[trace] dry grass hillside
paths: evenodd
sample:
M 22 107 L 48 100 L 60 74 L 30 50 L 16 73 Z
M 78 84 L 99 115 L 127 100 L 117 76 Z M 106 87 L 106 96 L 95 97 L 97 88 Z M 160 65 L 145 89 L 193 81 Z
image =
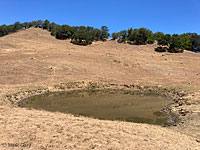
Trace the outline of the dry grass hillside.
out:
M 16 84 L 33 83 L 48 83 L 54 78 L 53 82 L 62 82 L 78 80 L 96 80 L 100 81 L 124 83 L 143 84 L 186 84 L 190 82 L 194 84 L 200 84 L 200 61 L 199 62 L 200 55 L 190 52 L 186 52 L 182 54 L 158 53 L 154 52 L 155 45 L 137 46 L 122 44 L 113 41 L 103 42 L 97 42 L 92 45 L 85 47 L 73 45 L 68 41 L 57 40 L 46 31 L 42 31 L 41 29 L 28 29 L 30 30 L 23 31 L 0 38 L 0 46 L 1 62 L 0 66 L 1 78 L 0 84 L 12 85 Z
M 185 117 L 185 124 L 168 129 L 157 126 L 113 121 L 102 121 L 81 117 L 75 117 L 71 115 L 41 111 L 23 109 L 18 107 L 14 108 L 9 102 L 1 102 L 0 113 L 0 147 L 7 149 L 14 149 L 5 143 L 31 143 L 30 149 L 133 149 L 192 149 L 190 150 L 200 149 L 200 134 L 198 133 L 200 129 L 200 123 L 199 119 L 200 115 L 200 54 L 198 54 L 186 51 L 180 54 L 164 53 L 153 52 L 156 45 L 149 45 L 137 46 L 124 44 L 120 44 L 114 41 L 100 42 L 96 42 L 91 45 L 85 47 L 71 44 L 69 40 L 57 40 L 47 31 L 33 28 L 21 31 L 0 38 L 0 94 L 2 101 L 6 94 L 13 94 L 21 91 L 35 88 L 50 87 L 57 84 L 79 82 L 93 82 L 124 85 L 125 84 L 157 86 L 186 91 L 190 100 L 190 105 L 183 105 L 178 108 L 187 110 L 191 113 Z M 13 147 L 17 149 L 20 147 Z

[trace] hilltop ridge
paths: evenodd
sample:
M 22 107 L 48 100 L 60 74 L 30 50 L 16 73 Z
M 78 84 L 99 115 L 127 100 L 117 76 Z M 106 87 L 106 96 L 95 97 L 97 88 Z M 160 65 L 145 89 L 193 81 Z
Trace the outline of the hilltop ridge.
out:
M 138 84 L 136 83 L 155 84 L 188 83 L 190 82 L 199 83 L 198 77 L 200 64 L 197 60 L 199 59 L 199 54 L 192 53 L 187 51 L 182 54 L 160 53 L 153 52 L 156 45 L 140 45 L 142 46 L 124 44 L 120 44 L 115 41 L 110 40 L 106 42 L 94 42 L 91 46 L 84 47 L 71 44 L 69 40 L 58 40 L 51 36 L 49 32 L 41 29 L 31 28 L 32 29 L 23 30 L 0 38 L 0 53 L 3 54 L 1 61 L 7 64 L 8 73 L 6 78 L 13 74 L 10 71 L 14 63 L 16 64 L 15 69 L 20 70 L 20 63 L 23 63 L 23 74 L 24 77 L 14 81 L 18 84 L 24 83 L 23 80 L 30 71 L 33 73 L 38 71 L 42 73 L 32 74 L 32 79 L 37 78 L 40 83 L 40 75 L 45 76 L 47 83 L 51 76 L 52 70 L 48 67 L 57 67 L 58 74 L 55 75 L 57 79 L 70 81 L 72 77 L 80 80 L 85 79 L 97 80 L 101 79 L 124 83 L 131 83 Z M 2 79 L 1 83 L 7 83 L 11 80 L 4 82 Z M 20 58 L 22 58 L 21 62 L 16 63 Z M 5 70 L 1 70 L 3 75 Z M 29 76 L 25 82 L 31 78 Z M 20 72 L 19 76 L 23 75 Z M 18 72 L 15 72 L 17 76 Z M 67 74 L 73 74 L 68 76 Z
M 2 116 L 0 127 L 0 143 L 4 143 L 8 140 L 12 142 L 21 141 L 33 142 L 31 149 L 39 149 L 43 146 L 50 149 L 63 149 L 68 148 L 75 149 L 79 148 L 114 149 L 149 149 L 199 149 L 199 123 L 198 116 L 200 100 L 200 71 L 200 55 L 187 51 L 178 54 L 166 53 L 158 53 L 154 51 L 156 44 L 146 45 L 135 45 L 121 44 L 113 40 L 93 42 L 90 46 L 80 46 L 70 43 L 70 40 L 59 40 L 52 36 L 48 31 L 37 28 L 32 28 L 16 32 L 0 38 L 0 94 L 1 104 L 0 109 Z M 171 129 L 164 128 L 157 126 L 113 121 L 103 121 L 82 117 L 76 117 L 71 115 L 34 110 L 30 110 L 13 106 L 12 100 L 21 100 L 16 93 L 30 93 L 30 97 L 33 89 L 44 89 L 50 90 L 60 84 L 70 84 L 70 89 L 78 83 L 82 83 L 76 87 L 80 89 L 85 85 L 94 83 L 101 83 L 107 85 L 118 85 L 126 86 L 130 85 L 149 86 L 154 86 L 169 89 L 176 89 L 180 91 L 186 91 L 191 99 L 187 102 L 191 105 L 183 105 L 178 106 L 177 111 L 182 109 L 191 112 L 186 117 L 185 123 Z M 51 145 L 58 146 L 52 148 Z

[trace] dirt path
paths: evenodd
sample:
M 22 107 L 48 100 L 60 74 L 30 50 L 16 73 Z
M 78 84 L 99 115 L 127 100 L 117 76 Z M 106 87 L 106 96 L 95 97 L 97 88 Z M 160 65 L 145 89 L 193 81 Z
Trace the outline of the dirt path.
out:
M 28 29 L 0 38 L 0 100 L 1 98 L 0 115 L 0 132 L 1 136 L 0 141 L 1 146 L 12 149 L 8 143 L 20 143 L 24 142 L 31 143 L 30 149 L 42 149 L 41 146 L 48 147 L 47 149 L 62 149 L 118 149 L 122 148 L 133 149 L 199 149 L 200 129 L 199 119 L 200 115 L 200 55 L 190 52 L 185 52 L 182 54 L 158 53 L 152 51 L 157 45 L 136 46 L 123 44 L 119 44 L 113 41 L 103 42 L 97 42 L 89 46 L 84 47 L 73 45 L 68 41 L 57 40 L 46 31 L 39 29 Z M 185 104 L 177 103 L 172 107 L 173 111 L 177 112 L 181 114 L 182 122 L 177 126 L 166 129 L 161 127 L 142 124 L 135 124 L 106 121 L 101 121 L 93 119 L 79 117 L 79 118 L 63 114 L 17 108 L 13 108 L 9 100 L 21 98 L 13 95 L 15 93 L 25 91 L 31 95 L 31 91 L 35 89 L 47 89 L 51 90 L 55 85 L 70 84 L 71 89 L 76 82 L 80 82 L 84 84 L 93 83 L 102 83 L 110 85 L 128 85 L 155 86 L 168 89 L 175 89 L 186 94 L 188 100 Z M 12 95 L 12 97 L 6 97 L 6 95 Z

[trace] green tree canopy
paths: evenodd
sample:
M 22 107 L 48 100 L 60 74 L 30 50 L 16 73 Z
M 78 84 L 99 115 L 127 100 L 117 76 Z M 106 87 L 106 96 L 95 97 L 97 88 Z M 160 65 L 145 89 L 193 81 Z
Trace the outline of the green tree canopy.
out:
M 107 26 L 102 26 L 101 29 L 101 36 L 100 38 L 103 42 L 104 40 L 105 42 L 106 38 L 107 40 L 110 35 L 108 32 L 109 30 Z
M 129 37 L 130 42 L 131 41 L 135 41 L 137 45 L 142 45 L 147 43 L 148 38 L 152 36 L 152 34 L 153 34 L 151 30 L 145 28 L 142 28 L 138 29 L 134 29 L 132 33 Z
M 180 49 L 181 47 L 181 42 L 180 38 L 178 34 L 173 34 L 171 40 L 170 45 L 170 49 Z
M 50 21 L 49 20 L 45 20 L 43 24 L 42 23 L 42 28 L 45 29 L 49 30 L 50 25 Z
M 100 40 L 104 41 L 109 38 L 110 34 L 109 35 L 109 30 L 107 26 L 103 26 L 99 29 L 93 27 L 87 26 L 76 26 L 62 25 L 58 25 L 53 22 L 51 24 L 49 20 L 45 20 L 44 22 L 41 20 L 36 20 L 38 21 L 26 22 L 22 23 L 18 22 L 13 23 L 15 24 L 7 25 L 1 25 L 0 28 L 0 37 L 12 33 L 16 32 L 22 29 L 27 29 L 31 27 L 38 27 L 42 28 L 51 32 L 51 35 L 55 36 L 57 39 L 61 39 L 63 40 L 67 39 L 71 39 L 72 43 L 82 45 L 86 45 L 90 44 L 94 41 L 98 41 Z M 127 41 L 127 43 L 132 44 L 142 45 L 145 44 L 153 44 L 155 40 L 158 41 L 158 45 L 167 46 L 166 48 L 174 50 L 182 49 L 185 50 L 196 51 L 200 51 L 200 36 L 196 33 L 187 33 L 179 35 L 177 34 L 173 34 L 172 36 L 169 34 L 165 34 L 161 32 L 157 32 L 153 34 L 151 30 L 145 28 L 141 28 L 137 29 L 130 28 L 127 30 L 123 30 L 117 33 L 112 33 L 112 38 L 113 40 L 118 39 L 118 42 L 123 42 Z
M 191 40 L 187 34 L 181 34 L 180 36 L 179 34 L 180 42 L 180 48 L 186 50 L 192 50 L 192 44 Z
M 161 46 L 167 45 L 168 45 L 168 44 L 165 39 L 165 34 L 161 32 L 157 32 L 155 33 L 154 34 L 154 38 L 158 43 L 158 45 L 163 45 Z
M 112 33 L 112 40 L 115 40 L 119 38 L 119 33 Z

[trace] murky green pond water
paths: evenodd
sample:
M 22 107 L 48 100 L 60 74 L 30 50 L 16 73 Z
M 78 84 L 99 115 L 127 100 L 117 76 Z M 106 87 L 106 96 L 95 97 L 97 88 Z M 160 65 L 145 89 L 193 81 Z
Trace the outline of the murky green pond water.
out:
M 85 116 L 106 120 L 118 120 L 131 122 L 155 124 L 160 125 L 165 124 L 169 116 L 161 111 L 167 104 L 171 103 L 171 101 L 165 98 L 158 96 L 143 96 L 127 94 L 119 93 L 118 92 L 114 93 L 90 92 L 73 92 L 71 93 L 54 93 L 43 95 L 38 96 L 27 99 L 25 103 L 24 102 L 24 107 L 54 112 L 58 111 L 59 112 Z

